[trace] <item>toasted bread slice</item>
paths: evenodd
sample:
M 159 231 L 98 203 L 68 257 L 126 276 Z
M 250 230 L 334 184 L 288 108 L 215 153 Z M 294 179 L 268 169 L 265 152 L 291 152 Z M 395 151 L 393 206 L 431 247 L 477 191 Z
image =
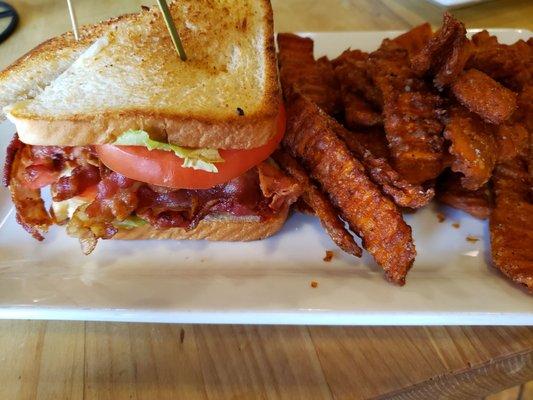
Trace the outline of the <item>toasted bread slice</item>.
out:
M 280 96 L 273 40 L 272 11 L 268 0 L 225 0 L 213 2 L 208 0 L 185 0 L 171 3 L 170 8 L 188 57 L 186 62 L 181 61 L 177 55 L 159 10 L 154 8 L 117 20 L 102 30 L 102 36 L 86 50 L 56 79 L 33 99 L 19 102 L 8 106 L 4 109 L 8 118 L 15 123 L 21 140 L 29 144 L 70 146 L 109 143 L 127 129 L 144 129 L 153 138 L 188 147 L 234 148 L 238 149 L 258 147 L 275 135 Z
M 5 69 L 0 72 L 0 120 L 4 119 L 5 115 L 2 110 L 5 106 L 21 101 L 34 98 L 47 86 L 69 67 L 87 48 L 99 38 L 114 28 L 117 23 L 126 23 L 133 20 L 137 14 L 129 14 L 110 19 L 97 24 L 81 26 L 79 30 L 80 40 L 76 41 L 71 32 L 49 39 L 18 59 Z
M 172 239 L 176 240 L 191 239 L 203 239 L 213 241 L 250 241 L 263 239 L 272 235 L 279 231 L 287 219 L 289 207 L 287 206 L 282 209 L 274 216 L 264 221 L 257 218 L 233 217 L 229 216 L 225 217 L 209 217 L 201 221 L 195 229 L 188 231 L 182 228 L 172 228 L 161 230 L 156 229 L 150 225 L 146 225 L 129 230 L 121 229 L 112 239 L 144 240 L 145 239 Z

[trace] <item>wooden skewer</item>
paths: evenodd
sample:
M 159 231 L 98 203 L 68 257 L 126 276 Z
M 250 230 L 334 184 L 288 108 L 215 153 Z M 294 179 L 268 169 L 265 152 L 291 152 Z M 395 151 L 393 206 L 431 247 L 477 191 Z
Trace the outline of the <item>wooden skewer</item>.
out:
M 68 8 L 74 35 L 76 41 L 79 41 L 79 37 L 78 26 L 77 20 L 74 8 L 72 4 L 72 0 L 67 0 Z
M 166 0 L 157 0 L 165 21 L 167 27 L 177 52 L 179 55 L 182 61 L 186 61 L 187 59 L 183 46 L 175 25 L 168 6 Z

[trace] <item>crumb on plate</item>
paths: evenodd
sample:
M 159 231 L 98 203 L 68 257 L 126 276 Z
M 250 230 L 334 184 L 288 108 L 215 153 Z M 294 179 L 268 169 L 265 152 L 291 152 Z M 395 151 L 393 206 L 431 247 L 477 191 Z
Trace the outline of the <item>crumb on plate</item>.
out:
M 325 254 L 325 258 L 324 256 L 323 261 L 328 262 L 330 262 L 332 259 L 334 254 L 333 251 L 329 250 L 326 250 Z
M 476 237 L 471 235 L 468 235 L 466 238 L 467 241 L 470 242 L 474 243 L 479 241 L 479 238 Z
M 313 288 L 317 288 L 318 286 L 318 282 L 316 281 L 311 281 L 310 286 Z
M 452 222 L 452 227 L 456 228 L 457 230 L 460 226 L 460 223 L 458 222 L 454 222 L 453 224 Z
M 439 212 L 436 215 L 439 223 L 441 223 L 445 221 L 446 219 L 445 215 L 443 213 Z

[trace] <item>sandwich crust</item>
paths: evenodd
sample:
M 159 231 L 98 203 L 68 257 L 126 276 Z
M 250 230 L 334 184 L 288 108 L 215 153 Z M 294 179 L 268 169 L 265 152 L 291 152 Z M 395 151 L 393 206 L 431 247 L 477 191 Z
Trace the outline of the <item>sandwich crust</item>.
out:
M 250 241 L 264 239 L 278 232 L 284 224 L 288 215 L 289 207 L 285 206 L 275 216 L 263 221 L 256 219 L 227 217 L 207 218 L 201 221 L 195 229 L 187 231 L 183 228 L 171 228 L 163 230 L 159 230 L 149 225 L 146 225 L 128 230 L 122 229 L 111 239 L 139 240 L 164 239 L 182 240 L 187 239 L 191 239 L 195 240 L 202 239 L 213 241 Z
M 268 142 L 277 132 L 277 113 L 252 115 L 245 118 L 236 117 L 219 120 L 208 118 L 196 118 L 179 115 L 175 116 L 137 111 L 115 114 L 105 113 L 89 117 L 78 115 L 71 119 L 39 119 L 32 116 L 24 117 L 9 113 L 8 118 L 16 125 L 19 137 L 22 142 L 32 145 L 79 146 L 112 143 L 121 134 L 130 129 L 147 131 L 152 139 L 182 146 L 195 148 L 204 147 L 223 149 L 246 149 L 258 147 Z M 276 98 L 273 103 L 280 103 Z

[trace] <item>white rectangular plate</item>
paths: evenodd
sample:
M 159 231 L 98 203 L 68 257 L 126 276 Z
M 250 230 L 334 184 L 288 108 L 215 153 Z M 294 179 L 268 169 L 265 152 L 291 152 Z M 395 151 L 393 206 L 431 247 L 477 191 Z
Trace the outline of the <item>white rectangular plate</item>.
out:
M 427 0 L 429 1 L 444 8 L 449 9 L 455 9 L 473 5 L 489 1 L 495 1 L 493 0 Z
M 251 243 L 211 243 L 203 241 L 101 241 L 89 257 L 81 253 L 76 239 L 67 237 L 62 228 L 53 228 L 43 243 L 36 242 L 16 224 L 7 189 L 1 188 L 0 196 L 0 318 L 205 323 L 402 325 L 440 324 L 533 325 L 533 298 L 506 280 L 491 266 L 487 224 L 460 212 L 434 205 L 405 217 L 413 229 L 418 255 L 404 287 L 397 287 L 385 281 L 382 272 L 366 254 L 361 260 L 344 254 L 331 242 L 315 218 L 298 214 L 291 216 L 281 232 L 269 239 Z M 333 58 L 348 47 L 374 50 L 383 38 L 394 36 L 399 32 L 347 32 L 343 33 L 307 33 L 315 39 L 317 56 L 325 54 Z M 497 30 L 496 34 L 506 43 L 529 37 L 532 32 L 517 30 Z M 5 123 L 0 126 L 0 146 L 2 153 L 14 131 L 12 125 Z M 334 250 L 335 256 L 329 264 L 323 261 L 326 248 Z M 439 224 L 436 215 L 437 209 L 446 214 L 446 220 Z M 478 242 L 466 241 L 468 235 L 479 238 Z M 318 282 L 318 288 L 310 288 L 311 281 Z M 453 228 L 453 222 L 459 222 L 460 228 Z

